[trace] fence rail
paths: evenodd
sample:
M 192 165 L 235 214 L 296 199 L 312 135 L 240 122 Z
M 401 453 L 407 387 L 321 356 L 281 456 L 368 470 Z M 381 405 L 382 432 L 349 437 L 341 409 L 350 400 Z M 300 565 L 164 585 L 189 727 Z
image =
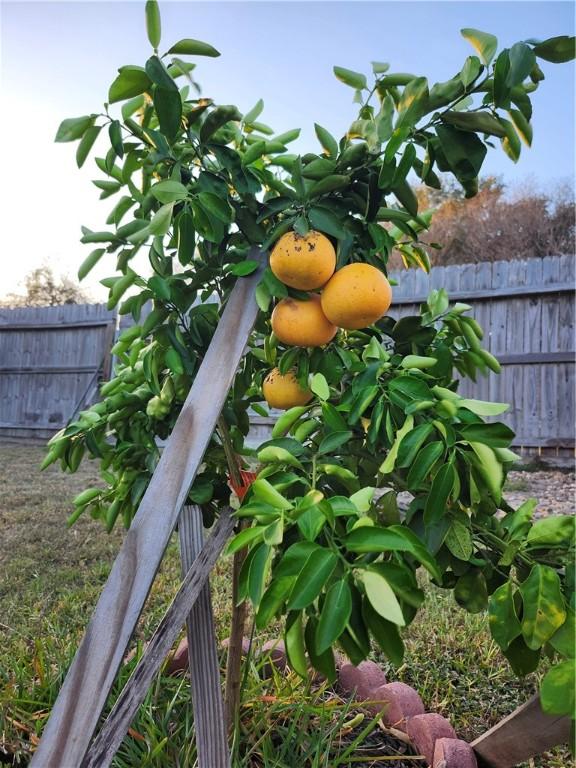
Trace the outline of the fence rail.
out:
M 575 261 L 574 256 L 558 256 L 550 258 L 436 267 L 429 276 L 419 270 L 400 271 L 391 275 L 397 282 L 391 314 L 396 318 L 419 313 L 419 307 L 433 288 L 446 288 L 451 301 L 464 301 L 472 306 L 472 314 L 485 330 L 484 346 L 500 360 L 503 373 L 479 378 L 477 382 L 463 381 L 459 390 L 468 397 L 511 403 L 509 411 L 501 417 L 517 433 L 516 446 L 528 452 L 566 455 L 573 450 L 575 438 L 574 303 Z M 96 394 L 97 380 L 108 376 L 111 363 L 110 352 L 118 317 L 103 305 L 67 305 L 53 308 L 0 310 L 0 437 L 29 439 L 33 436 L 44 439 L 58 429 Z M 252 442 L 265 439 L 270 429 L 270 420 L 254 417 Z M 121 316 L 121 328 L 128 327 L 131 319 Z

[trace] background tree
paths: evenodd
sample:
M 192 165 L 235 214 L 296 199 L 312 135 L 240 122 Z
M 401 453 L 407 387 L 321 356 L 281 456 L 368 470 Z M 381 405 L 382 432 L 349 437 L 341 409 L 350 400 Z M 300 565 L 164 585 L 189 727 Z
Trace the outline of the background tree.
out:
M 559 184 L 550 192 L 539 191 L 536 184 L 526 184 L 510 192 L 500 179 L 489 177 L 480 180 L 478 195 L 467 200 L 462 189 L 454 180 L 449 178 L 442 178 L 442 188 L 438 190 L 420 186 L 416 191 L 421 207 L 434 209 L 434 215 L 426 236 L 426 241 L 439 243 L 442 247 L 431 254 L 431 264 L 440 265 L 537 258 L 576 252 L 576 237 L 574 191 L 568 184 Z M 401 256 L 396 252 L 389 263 L 391 268 L 399 268 L 402 264 Z
M 36 307 L 53 306 L 67 304 L 77 304 L 92 303 L 89 293 L 76 282 L 67 276 L 56 276 L 50 266 L 42 266 L 31 271 L 24 279 L 25 293 L 21 294 L 12 293 L 0 300 L 0 304 L 9 307 Z

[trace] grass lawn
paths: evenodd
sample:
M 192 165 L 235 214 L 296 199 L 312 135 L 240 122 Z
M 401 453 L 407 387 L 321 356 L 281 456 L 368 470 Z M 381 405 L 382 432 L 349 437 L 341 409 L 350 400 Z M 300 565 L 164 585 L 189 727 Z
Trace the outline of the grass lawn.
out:
M 64 523 L 71 510 L 70 498 L 98 480 L 97 466 L 85 466 L 75 475 L 68 477 L 52 466 L 41 475 L 38 470 L 43 452 L 42 447 L 4 444 L 0 446 L 0 479 L 3 491 L 0 506 L 0 763 L 26 766 L 30 750 L 40 734 L 63 677 L 108 574 L 122 538 L 120 529 L 108 537 L 99 523 L 83 517 L 71 530 Z M 403 680 L 418 689 L 429 711 L 438 711 L 450 719 L 460 737 L 471 740 L 514 709 L 536 690 L 536 677 L 517 680 L 488 634 L 485 616 L 468 615 L 438 589 L 428 588 L 428 600 L 417 619 L 405 634 L 407 653 L 402 668 L 388 671 L 389 680 Z M 354 715 L 346 704 L 324 690 L 311 690 L 292 675 L 257 684 L 256 667 L 252 665 L 244 693 L 241 731 L 237 740 L 236 766 L 344 766 L 360 764 L 346 757 L 346 738 L 361 732 L 368 719 L 355 731 L 347 724 Z M 160 677 L 150 691 L 114 763 L 115 767 L 144 766 L 193 766 L 194 758 L 188 687 L 184 679 Z M 173 541 L 163 563 L 136 634 L 135 643 L 149 636 L 180 581 L 177 548 Z M 229 618 L 229 561 L 221 560 L 211 580 L 219 640 L 226 637 Z M 567 752 L 560 749 L 531 761 L 533 768 L 566 768 L 573 764 Z M 395 765 L 390 762 L 362 762 L 362 765 Z M 334 757 L 334 743 L 341 745 L 340 758 Z M 132 667 L 126 666 L 121 676 L 126 679 Z M 411 760 L 409 764 L 422 765 L 422 761 Z

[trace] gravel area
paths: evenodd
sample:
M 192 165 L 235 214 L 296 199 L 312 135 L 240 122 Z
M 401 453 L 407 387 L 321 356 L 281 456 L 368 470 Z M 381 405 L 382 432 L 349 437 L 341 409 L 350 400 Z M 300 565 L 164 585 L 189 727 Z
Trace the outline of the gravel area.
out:
M 575 473 L 555 470 L 543 471 L 513 471 L 508 474 L 504 491 L 504 497 L 510 506 L 517 508 L 525 501 L 530 498 L 535 498 L 539 501 L 534 514 L 535 519 L 552 515 L 574 515 L 576 508 L 576 482 Z M 409 492 L 398 493 L 398 502 L 401 510 L 407 508 L 413 497 Z
M 534 514 L 536 518 L 551 515 L 568 515 L 575 514 L 575 502 L 576 484 L 574 472 L 550 471 L 516 471 L 510 472 L 507 478 L 504 495 L 507 501 L 512 507 L 516 508 L 529 498 L 536 498 L 539 502 Z

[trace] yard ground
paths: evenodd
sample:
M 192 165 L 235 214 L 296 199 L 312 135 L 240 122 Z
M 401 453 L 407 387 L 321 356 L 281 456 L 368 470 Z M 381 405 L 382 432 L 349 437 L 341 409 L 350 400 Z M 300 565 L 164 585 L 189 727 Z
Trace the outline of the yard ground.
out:
M 86 466 L 71 477 L 52 467 L 40 475 L 38 468 L 44 451 L 40 446 L 0 445 L 0 731 L 0 763 L 26 765 L 29 746 L 36 743 L 62 679 L 63 669 L 72 657 L 122 540 L 120 529 L 108 537 L 99 523 L 82 517 L 72 529 L 65 527 L 71 499 L 88 485 L 98 482 L 97 467 Z M 438 589 L 429 588 L 426 606 L 405 635 L 407 654 L 402 668 L 390 671 L 389 678 L 406 681 L 418 689 L 428 709 L 447 715 L 462 738 L 473 739 L 533 694 L 538 680 L 533 676 L 518 681 L 488 635 L 485 616 L 466 614 Z M 184 681 L 162 677 L 148 696 L 114 766 L 192 766 L 184 754 L 189 744 L 188 691 Z M 539 514 L 572 513 L 574 504 L 574 474 L 557 472 L 515 472 L 508 478 L 509 498 L 516 504 L 532 495 L 541 496 Z M 177 587 L 179 568 L 176 545 L 172 543 L 153 589 L 135 639 L 147 638 Z M 229 618 L 229 561 L 219 562 L 212 584 L 219 639 L 226 637 Z M 535 768 L 566 768 L 574 763 L 561 748 L 530 763 Z M 270 708 L 250 689 L 244 697 L 244 710 L 270 717 Z M 296 681 L 290 682 L 291 701 L 303 698 Z M 242 762 L 237 765 L 297 765 L 289 762 Z M 373 765 L 403 765 L 407 763 L 377 762 Z M 298 765 L 333 765 L 300 761 Z M 245 738 L 255 729 L 253 720 Z M 277 720 L 279 730 L 287 720 Z M 317 715 L 309 721 L 319 723 Z

